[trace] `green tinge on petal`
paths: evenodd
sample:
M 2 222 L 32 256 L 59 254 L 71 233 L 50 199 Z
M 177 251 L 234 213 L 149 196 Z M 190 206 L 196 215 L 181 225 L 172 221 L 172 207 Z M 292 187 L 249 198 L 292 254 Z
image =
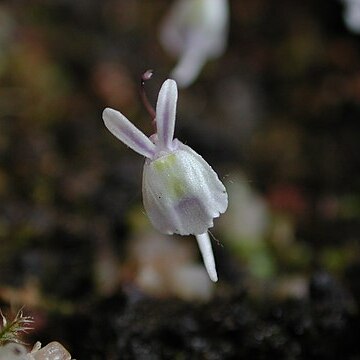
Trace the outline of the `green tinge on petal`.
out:
M 147 160 L 144 165 L 143 180 L 143 194 L 144 206 L 148 216 L 155 228 L 164 233 L 177 233 L 183 235 L 205 233 L 209 227 L 213 227 L 213 218 L 217 217 L 227 209 L 227 194 L 225 188 L 216 174 L 203 158 L 186 145 L 180 143 L 178 149 L 155 160 Z

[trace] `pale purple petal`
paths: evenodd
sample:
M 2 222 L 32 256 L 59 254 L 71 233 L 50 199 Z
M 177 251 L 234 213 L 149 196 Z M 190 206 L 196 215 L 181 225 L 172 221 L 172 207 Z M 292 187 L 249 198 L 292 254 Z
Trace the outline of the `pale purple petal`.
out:
M 189 147 L 178 141 L 178 149 L 169 154 L 153 160 L 146 160 L 143 175 L 143 199 L 146 212 L 153 225 L 161 232 L 169 234 L 176 233 L 181 235 L 196 234 L 204 234 L 213 224 L 213 220 L 226 210 L 228 202 L 226 190 L 217 175 L 206 161 Z
M 175 123 L 176 113 L 176 107 L 178 94 L 176 82 L 174 80 L 168 79 L 163 84 L 160 90 L 157 103 L 156 110 L 156 120 L 158 140 L 161 147 L 172 150 L 171 146 L 174 134 Z
M 213 252 L 209 235 L 207 232 L 204 233 L 196 236 L 197 241 L 202 255 L 205 266 L 211 280 L 217 283 L 218 279 Z
M 177 232 L 183 235 L 196 234 L 202 233 L 208 229 L 208 228 L 213 227 L 213 210 L 206 206 L 207 204 L 204 203 L 204 199 L 197 197 L 194 195 L 191 197 L 185 197 L 179 201 L 174 208 L 173 214 L 174 224 L 178 230 Z
M 219 179 L 216 173 L 209 164 L 205 161 L 203 157 L 196 152 L 190 147 L 178 141 L 178 149 L 186 152 L 189 157 L 187 161 L 188 165 L 181 170 L 188 178 L 188 182 L 194 189 L 197 188 L 195 192 L 199 198 L 203 201 L 204 205 L 212 215 L 215 218 L 226 211 L 228 204 L 228 196 L 225 187 Z
M 155 153 L 155 146 L 145 134 L 141 132 L 138 128 L 129 121 L 124 115 L 117 111 L 110 108 L 106 108 L 103 112 L 103 118 L 105 125 L 111 133 L 125 144 L 136 152 L 148 158 L 152 158 Z

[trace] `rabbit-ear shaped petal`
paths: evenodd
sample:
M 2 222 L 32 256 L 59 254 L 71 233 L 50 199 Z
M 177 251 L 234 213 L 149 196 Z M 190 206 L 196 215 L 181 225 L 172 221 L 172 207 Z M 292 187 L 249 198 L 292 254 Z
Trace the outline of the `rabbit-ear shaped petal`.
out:
M 117 111 L 110 108 L 106 108 L 103 112 L 103 115 L 102 115 L 105 125 L 111 133 L 125 144 L 136 152 L 148 158 L 152 158 L 155 153 L 155 146 L 145 134 L 143 133 L 134 125 L 121 113 Z
M 168 79 L 163 84 L 160 90 L 158 97 L 156 109 L 156 122 L 158 139 L 158 143 L 162 148 L 167 149 L 172 149 L 172 144 L 174 133 L 176 114 L 176 109 L 178 94 L 176 81 Z

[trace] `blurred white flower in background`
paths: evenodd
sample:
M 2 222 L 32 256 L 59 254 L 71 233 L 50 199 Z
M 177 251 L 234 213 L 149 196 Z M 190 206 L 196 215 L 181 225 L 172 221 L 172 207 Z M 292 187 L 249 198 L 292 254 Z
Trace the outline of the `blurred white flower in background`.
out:
M 344 18 L 345 23 L 349 30 L 350 30 L 355 33 L 360 33 L 360 0 L 342 0 L 344 4 L 345 7 L 343 16 Z
M 231 238 L 235 239 L 239 238 L 243 239 L 245 238 L 252 242 L 257 242 L 264 238 L 265 234 L 267 233 L 270 221 L 270 212 L 265 199 L 259 194 L 255 190 L 250 182 L 243 173 L 237 172 L 228 176 L 228 180 L 226 186 L 229 194 L 231 194 L 231 200 L 228 211 L 228 216 L 219 222 L 219 226 L 222 227 L 224 232 L 231 234 Z
M 171 237 L 160 234 L 151 229 L 147 225 L 135 234 L 133 238 L 129 241 L 129 245 L 127 257 L 128 260 L 127 267 L 135 270 L 135 276 L 134 281 L 138 287 L 147 293 L 153 296 L 176 296 L 182 299 L 190 301 L 194 300 L 199 301 L 206 301 L 210 299 L 213 293 L 214 287 L 203 266 L 196 263 L 196 250 L 192 243 L 175 236 Z
M 213 219 L 226 211 L 228 203 L 228 199 L 226 189 L 211 166 L 198 154 L 188 146 L 173 138 L 175 126 L 177 98 L 178 95 L 176 81 L 169 79 L 164 82 L 160 90 L 157 103 L 155 119 L 156 133 L 149 138 L 131 123 L 123 114 L 107 107 L 102 114 L 105 125 L 112 134 L 136 152 L 146 157 L 143 172 L 143 185 L 142 189 L 144 206 L 148 217 L 155 228 L 165 234 L 195 235 L 207 270 L 212 281 L 218 280 L 208 229 L 213 226 Z
M 192 84 L 199 74 L 203 66 L 207 60 L 216 58 L 223 54 L 227 43 L 229 16 L 228 0 L 178 0 L 174 4 L 170 11 L 166 17 L 160 31 L 160 40 L 164 48 L 173 56 L 179 58 L 178 63 L 171 73 L 171 77 L 175 79 L 180 87 L 186 87 Z
M 226 186 L 231 200 L 228 211 L 227 216 L 219 220 L 219 225 L 222 230 L 224 242 L 231 248 L 231 253 L 240 258 L 241 262 L 245 264 L 250 273 L 257 278 L 269 278 L 275 273 L 275 262 L 266 241 L 266 237 L 268 233 L 271 220 L 271 213 L 265 198 L 260 194 L 256 190 L 243 173 L 233 173 L 228 176 L 228 180 Z

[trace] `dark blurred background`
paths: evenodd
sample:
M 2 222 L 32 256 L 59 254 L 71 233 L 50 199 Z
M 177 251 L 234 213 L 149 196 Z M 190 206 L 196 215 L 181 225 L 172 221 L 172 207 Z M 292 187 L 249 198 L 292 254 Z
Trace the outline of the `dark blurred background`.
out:
M 22 307 L 35 318 L 35 330 L 27 337 L 28 342 L 57 340 L 63 343 L 77 359 L 333 359 L 360 359 L 356 335 L 359 329 L 360 223 L 359 131 L 360 103 L 360 36 L 345 27 L 343 16 L 345 3 L 335 0 L 230 0 L 230 25 L 227 50 L 219 59 L 209 61 L 193 85 L 179 92 L 176 136 L 201 154 L 216 170 L 229 191 L 229 209 L 216 223 L 212 232 L 221 244 L 213 243 L 220 282 L 214 286 L 206 276 L 193 238 L 165 237 L 151 228 L 141 205 L 141 176 L 143 159 L 115 139 L 104 127 L 101 114 L 106 106 L 118 109 L 148 135 L 152 134 L 151 120 L 139 99 L 139 80 L 145 69 L 154 69 L 154 78 L 145 85 L 150 101 L 155 104 L 158 91 L 176 62 L 159 44 L 160 24 L 172 4 L 167 0 L 111 0 L 107 1 L 21 0 L 0 2 L 0 307 L 5 312 Z

